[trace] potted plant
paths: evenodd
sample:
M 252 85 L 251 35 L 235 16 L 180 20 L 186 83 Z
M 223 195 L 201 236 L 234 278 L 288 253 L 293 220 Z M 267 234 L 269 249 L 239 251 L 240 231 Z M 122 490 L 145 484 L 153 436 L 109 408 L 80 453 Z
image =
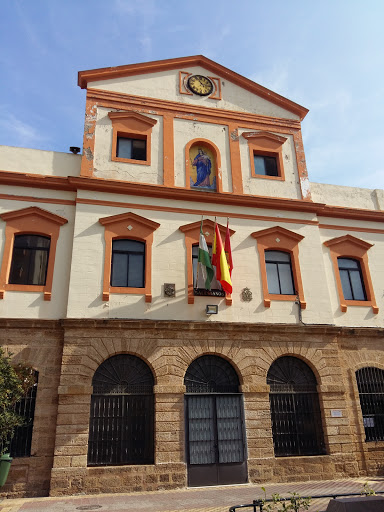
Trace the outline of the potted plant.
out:
M 18 401 L 26 395 L 34 383 L 34 373 L 33 368 L 20 364 L 13 368 L 11 362 L 11 354 L 6 352 L 0 346 L 0 487 L 4 485 L 6 481 L 12 460 L 9 454 L 9 447 L 17 427 L 24 424 L 24 418 L 15 412 L 15 406 Z

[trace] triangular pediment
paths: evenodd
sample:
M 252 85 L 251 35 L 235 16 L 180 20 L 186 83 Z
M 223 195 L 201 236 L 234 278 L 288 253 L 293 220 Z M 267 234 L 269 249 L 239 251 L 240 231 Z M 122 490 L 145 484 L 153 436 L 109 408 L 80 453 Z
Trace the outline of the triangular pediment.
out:
M 200 231 L 201 221 L 198 221 L 193 223 L 187 224 L 179 227 L 179 230 L 185 233 L 189 233 L 197 230 Z M 204 219 L 202 228 L 205 235 L 208 230 L 209 234 L 214 234 L 215 224 L 212 220 L 208 219 Z M 226 226 L 217 223 L 218 228 L 222 237 L 224 237 L 226 232 Z M 230 228 L 230 237 L 236 232 Z
M 296 115 L 301 119 L 305 117 L 308 111 L 306 108 L 270 90 L 247 78 L 201 55 L 192 56 L 120 66 L 81 71 L 78 74 L 78 85 L 82 88 L 87 88 L 90 83 L 110 80 L 154 73 L 160 73 L 172 70 L 178 70 L 183 71 L 199 67 L 203 68 L 208 75 L 217 75 L 222 80 L 226 80 L 253 94 L 290 112 Z
M 15 219 L 19 219 L 24 217 L 40 219 L 43 219 L 50 222 L 54 224 L 62 225 L 67 224 L 68 220 L 62 217 L 45 210 L 38 207 L 29 207 L 24 209 L 8 212 L 0 215 L 3 220 L 7 222 Z
M 144 129 L 144 130 L 153 127 L 157 122 L 157 120 L 138 113 L 132 112 L 109 112 L 108 114 L 109 118 L 113 121 L 122 121 L 125 123 L 134 123 L 135 128 Z

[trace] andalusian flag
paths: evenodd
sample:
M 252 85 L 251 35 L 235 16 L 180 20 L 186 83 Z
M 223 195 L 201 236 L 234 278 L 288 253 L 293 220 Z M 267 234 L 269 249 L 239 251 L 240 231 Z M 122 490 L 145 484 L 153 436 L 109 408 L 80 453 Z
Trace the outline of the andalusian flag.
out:
M 222 287 L 224 291 L 228 293 L 232 293 L 232 285 L 230 272 L 220 233 L 217 225 L 217 223 L 215 227 L 214 250 L 216 265 L 216 279 L 220 282 Z
M 206 241 L 203 232 L 202 225 L 203 227 L 203 222 L 201 222 L 200 236 L 199 243 L 198 261 L 197 276 L 196 284 L 198 288 L 200 279 L 204 282 L 205 289 L 210 290 L 212 280 L 214 276 L 214 272 L 212 266 Z

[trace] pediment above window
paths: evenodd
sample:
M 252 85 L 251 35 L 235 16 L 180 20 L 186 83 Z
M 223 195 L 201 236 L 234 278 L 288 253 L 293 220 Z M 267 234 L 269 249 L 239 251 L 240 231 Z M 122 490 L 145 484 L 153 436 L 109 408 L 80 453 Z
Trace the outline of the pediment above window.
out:
M 135 112 L 109 112 L 108 115 L 112 122 L 118 122 L 128 128 L 132 130 L 145 131 L 153 127 L 157 122 L 157 120 L 143 115 Z
M 20 219 L 27 216 L 29 220 L 37 219 L 43 219 L 53 224 L 62 225 L 67 224 L 68 220 L 62 217 L 45 210 L 38 207 L 29 207 L 24 209 L 8 212 L 0 215 L 0 218 L 6 222 Z

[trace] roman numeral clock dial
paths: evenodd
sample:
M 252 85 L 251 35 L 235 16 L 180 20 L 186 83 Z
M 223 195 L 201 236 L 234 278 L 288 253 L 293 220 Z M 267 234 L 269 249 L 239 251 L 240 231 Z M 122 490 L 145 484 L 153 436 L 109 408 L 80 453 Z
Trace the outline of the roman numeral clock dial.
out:
M 213 92 L 213 85 L 211 81 L 207 77 L 200 75 L 192 75 L 188 80 L 188 87 L 192 92 L 201 96 L 207 96 Z

